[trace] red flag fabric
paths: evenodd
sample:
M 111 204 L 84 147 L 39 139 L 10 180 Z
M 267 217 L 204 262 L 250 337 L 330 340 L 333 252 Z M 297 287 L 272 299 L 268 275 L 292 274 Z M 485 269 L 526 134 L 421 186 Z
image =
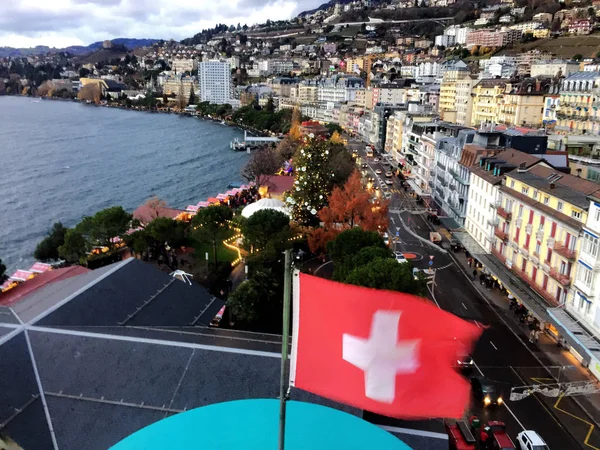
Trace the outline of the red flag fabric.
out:
M 434 417 L 461 418 L 468 404 L 470 395 L 470 385 L 455 369 L 459 352 L 472 348 L 482 329 L 438 308 L 427 300 L 407 294 L 373 289 L 338 283 L 304 274 L 298 274 L 294 279 L 294 302 L 293 335 L 290 375 L 290 384 L 298 388 L 375 413 L 398 418 L 425 418 Z

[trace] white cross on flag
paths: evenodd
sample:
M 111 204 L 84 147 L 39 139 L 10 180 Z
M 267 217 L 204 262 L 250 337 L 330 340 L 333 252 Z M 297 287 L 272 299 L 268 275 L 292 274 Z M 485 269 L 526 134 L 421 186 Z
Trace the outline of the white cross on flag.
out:
M 290 377 L 291 385 L 334 400 L 390 417 L 418 418 L 433 417 L 462 417 L 469 400 L 470 387 L 468 383 L 454 368 L 458 353 L 472 346 L 481 333 L 480 328 L 434 306 L 427 300 L 403 293 L 377 290 L 338 283 L 300 273 L 294 280 L 294 305 L 293 338 Z

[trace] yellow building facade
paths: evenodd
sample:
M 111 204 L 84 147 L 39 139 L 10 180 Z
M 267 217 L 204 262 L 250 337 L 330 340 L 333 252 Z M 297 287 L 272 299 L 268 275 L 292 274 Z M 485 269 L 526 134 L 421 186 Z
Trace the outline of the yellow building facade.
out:
M 465 69 L 450 69 L 445 72 L 440 87 L 439 111 L 441 119 L 451 122 L 456 122 L 457 106 L 457 83 L 462 80 L 469 78 L 469 71 Z
M 473 88 L 471 94 L 473 98 L 471 125 L 478 125 L 487 122 L 497 122 L 500 107 L 504 94 L 507 80 L 499 79 L 485 79 L 478 82 Z
M 496 240 L 492 253 L 500 259 L 515 273 L 545 299 L 549 308 L 564 305 L 568 298 L 572 297 L 571 286 L 574 281 L 576 262 L 582 240 L 582 230 L 587 218 L 588 204 L 587 196 L 590 191 L 599 188 L 592 183 L 570 175 L 563 174 L 552 168 L 538 165 L 527 170 L 513 171 L 507 174 L 500 190 L 501 195 L 497 207 L 498 224 L 494 232 Z
M 537 127 L 541 126 L 544 115 L 544 95 L 549 92 L 550 84 L 550 80 L 528 79 L 518 83 L 507 83 L 505 90 L 498 112 L 498 122 L 509 125 Z

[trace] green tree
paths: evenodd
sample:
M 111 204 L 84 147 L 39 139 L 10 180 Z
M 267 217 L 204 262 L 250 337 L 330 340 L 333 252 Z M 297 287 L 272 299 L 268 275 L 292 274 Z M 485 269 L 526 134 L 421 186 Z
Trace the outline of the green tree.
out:
M 6 277 L 6 267 L 3 263 L 1 258 L 0 260 L 0 283 L 4 282 L 4 281 Z
M 177 246 L 181 244 L 184 239 L 186 225 L 184 222 L 164 217 L 159 217 L 150 222 L 146 227 L 145 230 L 149 237 L 155 241 L 162 247 L 166 242 L 171 246 Z
M 328 196 L 333 186 L 334 174 L 329 165 L 330 155 L 329 142 L 318 138 L 307 138 L 299 150 L 294 162 L 296 177 L 295 183 L 290 196 L 287 200 L 292 209 L 293 217 L 295 221 L 303 225 L 318 223 L 317 213 L 326 205 Z
M 111 240 L 113 238 L 123 236 L 130 226 L 132 219 L 132 215 L 128 213 L 120 206 L 115 206 L 99 211 L 93 216 L 84 218 L 74 229 L 86 238 L 91 245 L 100 245 L 112 248 L 114 244 Z
M 193 105 L 196 104 L 196 97 L 193 86 L 190 89 L 190 93 L 189 97 L 188 102 L 189 105 Z
M 38 260 L 42 261 L 55 260 L 59 260 L 59 255 L 58 248 L 64 244 L 67 228 L 64 227 L 61 222 L 56 222 L 43 240 L 38 243 L 34 252 L 34 257 Z
M 254 213 L 244 224 L 242 229 L 245 240 L 247 244 L 258 250 L 263 249 L 270 244 L 281 244 L 287 242 L 290 236 L 290 220 L 287 215 L 279 211 L 269 209 L 265 209 Z
M 358 257 L 359 252 L 363 249 L 368 248 L 380 248 L 389 252 L 381 236 L 377 232 L 361 230 L 358 226 L 344 231 L 327 244 L 327 252 L 334 264 L 334 269 L 333 280 L 344 281 L 347 272 L 347 268 L 353 268 L 353 258 Z M 376 250 L 369 250 L 372 252 Z
M 214 265 L 217 266 L 217 244 L 219 240 L 223 240 L 229 228 L 228 222 L 233 216 L 231 209 L 223 205 L 214 205 L 200 209 L 191 222 L 194 238 L 199 241 L 209 242 L 213 246 Z
M 154 245 L 153 239 L 151 238 L 146 230 L 138 230 L 124 237 L 124 240 L 128 246 L 132 249 L 134 253 L 140 254 L 144 252 L 148 251 L 150 246 Z
M 426 280 L 421 276 L 415 277 L 413 273 L 413 266 L 409 263 L 399 263 L 393 258 L 377 258 L 364 265 L 355 268 L 344 277 L 344 282 L 350 284 L 378 289 L 392 290 L 422 296 L 426 294 Z
M 575 61 L 581 61 L 583 59 L 583 55 L 581 54 L 575 54 L 572 59 Z
M 84 265 L 87 257 L 88 249 L 88 245 L 84 235 L 73 229 L 68 229 L 65 235 L 64 244 L 60 246 L 58 250 L 60 257 L 71 263 L 76 263 Z
M 282 298 L 279 294 L 278 283 L 274 277 L 269 273 L 260 271 L 253 275 L 253 277 L 239 285 L 232 295 L 229 298 L 227 303 L 234 313 L 236 318 L 255 325 L 262 324 L 272 328 L 274 323 L 280 324 L 281 313 L 282 309 Z M 275 330 L 279 329 L 279 325 L 275 325 Z M 275 319 L 279 316 L 279 320 Z

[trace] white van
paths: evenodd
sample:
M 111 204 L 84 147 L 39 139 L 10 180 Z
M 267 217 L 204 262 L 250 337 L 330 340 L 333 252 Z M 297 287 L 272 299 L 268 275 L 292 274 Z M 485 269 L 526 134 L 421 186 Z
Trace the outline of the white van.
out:
M 549 450 L 549 448 L 541 437 L 538 433 L 532 430 L 526 430 L 521 432 L 517 436 L 517 444 L 520 450 Z

